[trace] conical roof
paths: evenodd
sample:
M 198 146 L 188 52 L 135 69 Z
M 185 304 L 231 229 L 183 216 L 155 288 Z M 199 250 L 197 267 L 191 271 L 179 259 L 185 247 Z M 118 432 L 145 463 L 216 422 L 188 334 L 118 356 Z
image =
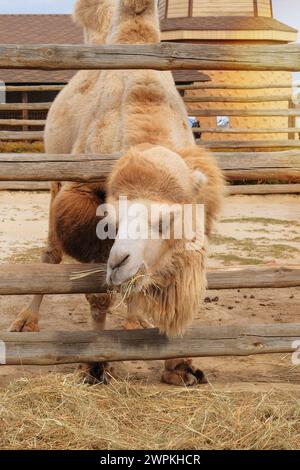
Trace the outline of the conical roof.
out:
M 273 16 L 272 0 L 159 0 L 159 12 L 161 21 L 162 37 L 163 40 L 219 40 L 233 40 L 291 42 L 297 40 L 297 30 L 276 20 Z

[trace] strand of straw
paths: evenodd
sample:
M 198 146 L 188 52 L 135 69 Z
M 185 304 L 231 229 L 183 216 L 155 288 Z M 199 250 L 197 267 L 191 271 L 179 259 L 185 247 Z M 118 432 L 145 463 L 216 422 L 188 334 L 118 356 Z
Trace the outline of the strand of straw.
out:
M 94 274 L 101 273 L 105 273 L 106 271 L 105 269 L 99 268 L 93 268 L 85 271 L 81 271 L 75 272 L 70 275 L 70 280 L 77 280 L 85 278 Z

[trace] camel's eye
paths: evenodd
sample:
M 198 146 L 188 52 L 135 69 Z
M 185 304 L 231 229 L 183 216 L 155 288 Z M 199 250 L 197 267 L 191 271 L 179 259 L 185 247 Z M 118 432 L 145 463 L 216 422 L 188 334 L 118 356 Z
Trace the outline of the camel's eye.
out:
M 158 223 L 158 231 L 159 235 L 162 235 L 164 231 L 164 222 L 162 218 L 163 217 L 160 217 Z
M 166 239 L 170 239 L 171 237 L 171 229 L 173 225 L 173 220 L 174 215 L 172 213 L 170 214 L 166 214 L 163 216 L 161 216 L 158 222 L 158 231 L 161 238 Z

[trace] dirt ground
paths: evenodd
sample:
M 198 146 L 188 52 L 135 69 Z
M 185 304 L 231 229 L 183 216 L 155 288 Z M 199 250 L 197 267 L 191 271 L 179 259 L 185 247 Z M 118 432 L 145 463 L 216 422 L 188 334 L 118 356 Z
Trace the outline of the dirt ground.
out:
M 209 267 L 244 265 L 277 264 L 300 264 L 300 196 L 232 196 L 227 199 L 221 219 L 217 226 L 210 248 Z M 290 288 L 288 289 L 252 289 L 208 291 L 203 308 L 197 315 L 195 324 L 213 325 L 288 322 L 300 322 L 300 288 Z M 47 232 L 48 193 L 20 192 L 0 192 L 0 262 L 28 263 L 38 261 L 41 248 L 44 244 Z M 197 364 L 205 371 L 210 383 L 207 387 L 211 387 L 223 390 L 240 390 L 259 391 L 268 390 L 272 387 L 300 392 L 300 367 L 292 366 L 291 355 L 266 355 L 250 357 L 205 358 L 196 360 Z M 84 297 L 76 295 L 64 296 L 46 296 L 42 308 L 41 328 L 51 330 L 84 330 L 89 328 L 89 309 Z M 148 363 L 136 362 L 116 365 L 116 373 L 123 378 L 128 378 L 134 383 L 144 383 L 159 384 L 162 362 L 153 361 Z M 1 366 L 0 371 L 0 386 L 4 386 L 21 376 L 29 376 L 43 374 L 51 370 L 71 372 L 75 366 L 59 367 L 22 367 Z M 29 296 L 1 296 L 0 301 L 0 330 L 6 330 L 17 314 L 29 302 Z M 108 328 L 119 327 L 122 323 L 124 315 L 122 309 L 108 319 Z

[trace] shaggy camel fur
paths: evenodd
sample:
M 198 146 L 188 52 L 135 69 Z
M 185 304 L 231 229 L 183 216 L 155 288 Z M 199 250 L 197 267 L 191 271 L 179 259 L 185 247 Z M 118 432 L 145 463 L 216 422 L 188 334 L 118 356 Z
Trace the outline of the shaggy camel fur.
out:
M 46 152 L 51 154 L 68 153 L 85 153 L 106 154 L 119 152 L 124 155 L 114 170 L 107 187 L 106 183 L 80 184 L 70 183 L 52 184 L 50 209 L 48 246 L 41 260 L 46 263 L 60 263 L 64 252 L 82 262 L 108 262 L 108 271 L 115 268 L 113 257 L 121 255 L 116 252 L 117 241 L 100 241 L 96 235 L 96 227 L 99 221 L 96 215 L 97 206 L 106 200 L 106 192 L 110 202 L 114 203 L 121 194 L 132 200 L 143 197 L 147 202 L 163 198 L 168 203 L 177 198 L 182 202 L 201 202 L 205 204 L 207 236 L 219 209 L 223 190 L 223 179 L 211 156 L 195 145 L 184 104 L 176 89 L 171 73 L 140 70 L 126 71 L 79 71 L 56 99 L 49 112 L 45 133 Z M 128 301 L 130 319 L 134 310 L 144 311 L 147 318 L 152 308 L 151 320 L 169 335 L 181 333 L 198 309 L 205 284 L 203 250 L 183 254 L 182 245 L 171 242 L 159 246 L 163 253 L 159 263 L 156 250 L 151 269 L 150 281 L 142 287 L 147 290 L 148 300 L 142 299 L 141 292 L 134 291 Z M 86 41 L 93 44 L 106 43 L 159 43 L 160 35 L 156 0 L 82 0 L 78 0 L 75 8 L 74 19 L 84 27 Z M 204 381 L 203 373 L 193 367 L 189 359 L 167 361 L 162 379 L 168 383 L 192 385 Z M 43 296 L 35 296 L 30 306 L 22 311 L 12 326 L 11 331 L 37 331 L 40 307 Z M 94 327 L 101 330 L 105 325 L 105 319 L 112 302 L 110 294 L 88 296 Z M 109 371 L 108 364 L 90 365 L 90 375 L 105 382 L 108 378 Z M 206 175 L 206 184 L 199 180 L 199 170 Z

